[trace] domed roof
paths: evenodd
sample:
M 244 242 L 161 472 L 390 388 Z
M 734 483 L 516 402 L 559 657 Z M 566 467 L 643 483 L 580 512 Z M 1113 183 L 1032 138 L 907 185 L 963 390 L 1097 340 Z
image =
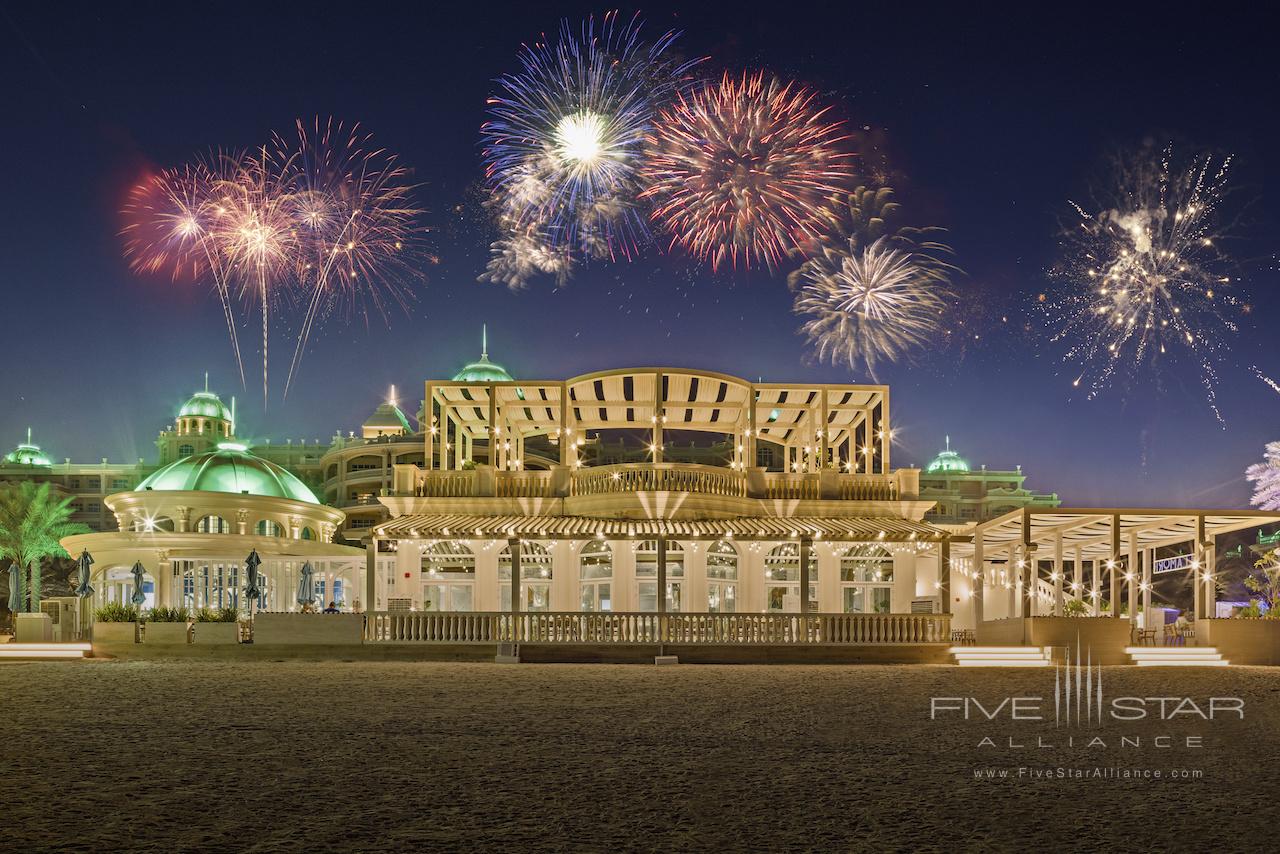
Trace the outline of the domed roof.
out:
M 479 360 L 470 363 L 465 366 L 453 377 L 453 381 L 480 382 L 501 382 L 510 381 L 514 379 L 502 366 L 490 361 L 487 354 L 487 325 L 482 330 L 482 352 Z
M 31 441 L 31 431 L 28 427 L 27 436 L 27 441 L 19 444 L 14 450 L 4 456 L 4 462 L 22 465 L 41 466 L 51 466 L 52 462 L 42 451 L 40 447 Z
M 412 433 L 412 429 L 408 418 L 394 402 L 389 400 L 381 404 L 361 426 L 366 430 L 395 431 L 401 431 L 405 433 Z
M 177 417 L 206 417 L 231 421 L 232 417 L 230 411 L 215 393 L 206 390 L 195 393 L 180 409 Z
M 214 451 L 180 459 L 163 467 L 150 475 L 137 487 L 137 491 L 153 490 L 162 491 L 200 491 L 242 494 L 289 499 L 317 504 L 320 503 L 310 489 L 295 476 L 276 464 L 253 455 L 243 445 L 223 442 Z
M 949 436 L 946 436 L 946 448 L 931 461 L 925 469 L 926 473 L 943 472 L 970 472 L 970 466 L 966 461 L 950 448 Z

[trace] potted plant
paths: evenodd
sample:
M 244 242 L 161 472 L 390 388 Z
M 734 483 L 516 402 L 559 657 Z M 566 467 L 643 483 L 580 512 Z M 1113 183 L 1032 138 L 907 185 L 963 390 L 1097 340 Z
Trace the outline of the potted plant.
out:
M 173 645 L 189 643 L 189 613 L 187 607 L 171 607 L 160 606 L 152 608 L 143 627 L 142 633 L 145 644 Z
M 138 643 L 138 624 L 140 616 L 137 608 L 131 604 L 112 602 L 95 609 L 92 637 L 94 643 Z
M 219 609 L 201 608 L 194 613 L 195 625 L 193 631 L 193 643 L 205 645 L 217 644 L 221 645 L 239 643 L 239 614 L 237 608 L 228 606 Z

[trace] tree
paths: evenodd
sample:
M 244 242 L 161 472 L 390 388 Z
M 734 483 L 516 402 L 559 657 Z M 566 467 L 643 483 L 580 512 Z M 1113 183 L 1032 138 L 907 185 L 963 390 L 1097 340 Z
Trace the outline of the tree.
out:
M 1280 587 L 1280 549 L 1273 549 L 1257 560 L 1254 565 L 1260 573 L 1256 575 L 1250 575 L 1244 581 L 1245 586 L 1251 591 L 1259 594 L 1261 600 L 1266 606 L 1266 616 L 1273 618 L 1280 617 Z
M 61 498 L 50 494 L 51 484 L 25 481 L 0 487 L 0 559 L 6 558 L 17 563 L 26 575 L 24 586 L 27 611 L 38 611 L 43 587 L 42 566 L 46 558 L 69 557 L 59 542 L 63 537 L 89 532 L 87 526 L 70 520 L 72 497 Z
M 1246 478 L 1255 484 L 1255 490 L 1252 499 L 1253 504 L 1264 510 L 1280 510 L 1280 441 L 1267 443 L 1264 450 L 1264 461 L 1250 466 L 1245 470 Z

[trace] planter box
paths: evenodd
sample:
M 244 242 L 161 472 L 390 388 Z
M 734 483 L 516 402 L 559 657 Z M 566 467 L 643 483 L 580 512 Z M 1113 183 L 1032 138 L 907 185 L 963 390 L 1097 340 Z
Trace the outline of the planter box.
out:
M 92 640 L 94 644 L 132 644 L 137 642 L 137 624 L 130 622 L 126 623 L 94 622 L 92 629 Z
M 175 622 L 150 622 L 145 624 L 143 631 L 144 642 L 148 645 L 184 645 L 189 643 L 189 628 L 186 622 L 179 623 Z
M 15 617 L 15 641 L 19 643 L 47 643 L 52 642 L 53 638 L 52 618 L 46 613 L 18 613 Z
M 1127 619 L 1103 617 L 1051 617 L 1045 616 L 984 621 L 977 627 L 975 638 L 978 646 L 1027 645 L 1041 647 L 1068 647 L 1074 655 L 1078 643 L 1081 654 L 1088 652 L 1094 664 L 1117 665 L 1130 663 L 1124 649 L 1131 644 L 1131 622 Z
M 1251 665 L 1280 665 L 1280 620 L 1246 619 L 1199 619 L 1194 622 L 1196 633 L 1195 643 L 1199 646 L 1213 646 L 1230 664 Z
M 239 624 L 235 622 L 196 622 L 193 631 L 193 643 L 200 645 L 224 645 L 237 644 L 239 640 Z
M 360 645 L 363 641 L 364 616 L 360 614 L 313 614 L 291 613 L 267 613 L 256 615 L 254 619 L 253 641 L 255 645 Z

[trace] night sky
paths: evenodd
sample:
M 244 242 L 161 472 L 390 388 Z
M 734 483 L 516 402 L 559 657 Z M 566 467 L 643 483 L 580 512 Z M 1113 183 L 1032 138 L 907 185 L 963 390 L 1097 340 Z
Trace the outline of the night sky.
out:
M 808 364 L 784 274 L 714 274 L 682 258 L 651 254 L 636 263 L 591 266 L 560 290 L 545 280 L 518 294 L 478 281 L 490 238 L 476 200 L 481 170 L 478 132 L 493 77 L 515 69 L 520 43 L 601 8 L 566 4 L 421 3 L 412 5 L 253 4 L 81 8 L 36 3 L 0 11 L 5 125 L 0 143 L 7 174 L 0 210 L 0 280 L 6 313 L 0 395 L 0 445 L 10 447 L 29 426 L 54 459 L 153 458 L 152 440 L 208 370 L 212 389 L 237 396 L 242 436 L 319 440 L 358 426 L 394 382 L 413 411 L 427 377 L 446 378 L 478 353 L 481 322 L 488 322 L 491 356 L 518 377 L 554 379 L 603 368 L 645 365 L 695 366 L 764 380 L 867 381 L 846 369 Z M 815 85 L 854 128 L 869 128 L 904 179 L 898 193 L 916 221 L 946 226 L 966 276 L 959 285 L 993 322 L 977 346 L 932 354 L 880 374 L 894 388 L 895 464 L 924 463 L 942 446 L 944 433 L 973 464 L 1026 469 L 1032 488 L 1059 492 L 1067 505 L 1246 506 L 1250 490 L 1241 473 L 1280 432 L 1280 397 L 1248 372 L 1250 364 L 1280 374 L 1277 285 L 1276 83 L 1269 24 L 1215 5 L 1213 16 L 1090 10 L 1077 4 L 1054 9 L 990 11 L 965 3 L 931 11 L 914 5 L 689 4 L 642 6 L 649 34 L 680 27 L 683 53 L 710 57 L 706 70 L 762 68 Z M 414 169 L 438 261 L 409 312 L 384 325 L 330 323 L 315 336 L 290 399 L 280 401 L 290 330 L 282 323 L 274 340 L 272 402 L 263 412 L 253 320 L 243 336 L 249 389 L 240 388 L 218 301 L 206 290 L 133 275 L 122 256 L 119 212 L 130 184 L 148 167 L 176 165 L 211 147 L 248 147 L 315 114 L 359 122 Z M 1025 326 L 1029 299 L 1044 287 L 1067 197 L 1080 196 L 1107 151 L 1149 139 L 1171 139 L 1235 154 L 1237 191 L 1250 201 L 1233 254 L 1242 261 L 1254 310 L 1218 392 L 1225 430 L 1206 406 L 1194 372 L 1083 400 L 1040 331 Z

